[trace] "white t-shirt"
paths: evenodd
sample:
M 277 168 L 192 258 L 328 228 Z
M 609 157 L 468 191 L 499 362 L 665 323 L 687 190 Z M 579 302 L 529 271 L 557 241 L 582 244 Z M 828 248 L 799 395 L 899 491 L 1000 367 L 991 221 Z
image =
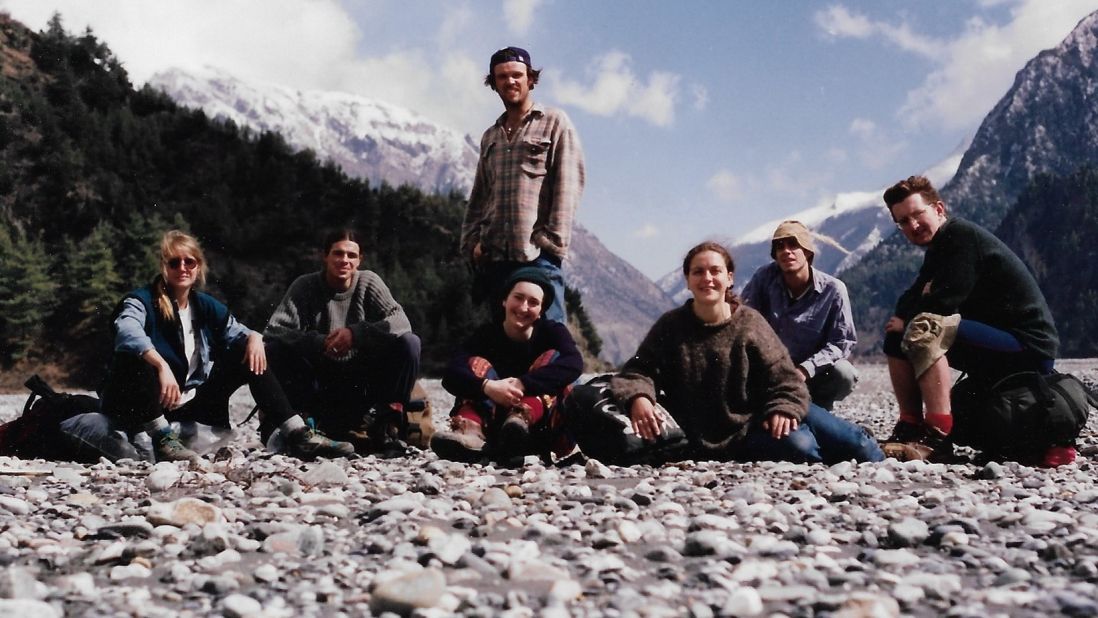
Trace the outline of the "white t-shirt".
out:
M 179 318 L 182 326 L 184 353 L 188 361 L 187 378 L 196 371 L 200 363 L 200 357 L 198 353 L 196 335 L 194 327 L 191 305 L 185 309 L 179 309 Z M 197 391 L 193 388 L 182 392 L 180 400 L 174 407 L 178 408 L 193 399 Z M 185 386 L 180 384 L 181 389 Z

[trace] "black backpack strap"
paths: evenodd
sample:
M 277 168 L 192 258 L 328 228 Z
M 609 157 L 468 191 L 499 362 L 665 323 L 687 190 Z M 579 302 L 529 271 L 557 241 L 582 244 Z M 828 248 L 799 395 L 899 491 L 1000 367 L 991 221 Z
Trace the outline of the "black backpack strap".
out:
M 31 408 L 36 400 L 40 397 L 45 398 L 58 396 L 57 392 L 37 374 L 33 374 L 24 384 L 31 392 L 30 396 L 24 406 L 22 413 L 25 415 Z
M 240 424 L 241 425 L 247 424 L 259 411 L 259 406 L 260 405 L 256 404 L 248 415 Z

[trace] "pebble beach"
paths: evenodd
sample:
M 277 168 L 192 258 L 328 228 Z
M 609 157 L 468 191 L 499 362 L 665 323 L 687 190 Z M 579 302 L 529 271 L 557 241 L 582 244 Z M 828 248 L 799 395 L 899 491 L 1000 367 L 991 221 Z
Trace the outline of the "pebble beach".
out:
M 1098 416 L 1092 412 L 1076 463 L 1049 471 L 1005 462 L 821 464 L 684 462 L 656 468 L 606 466 L 598 461 L 558 468 L 529 457 L 521 468 L 453 463 L 422 450 L 405 457 L 306 462 L 260 450 L 254 419 L 196 467 L 186 463 L 102 462 L 93 465 L 0 458 L 0 616 L 436 616 L 832 616 L 837 617 L 1098 615 Z M 835 412 L 886 437 L 897 415 L 884 365 L 862 365 L 858 389 Z M 1098 360 L 1058 362 L 1093 388 L 1098 382 Z M 434 380 L 424 380 L 440 428 L 452 401 Z M 0 395 L 0 421 L 18 416 L 26 394 Z M 233 397 L 233 420 L 241 423 L 253 405 L 246 388 Z

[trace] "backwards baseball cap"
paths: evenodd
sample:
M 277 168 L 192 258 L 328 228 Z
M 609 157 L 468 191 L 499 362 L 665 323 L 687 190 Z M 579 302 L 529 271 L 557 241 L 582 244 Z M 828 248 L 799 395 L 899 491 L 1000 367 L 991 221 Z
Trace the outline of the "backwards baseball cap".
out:
M 526 50 L 517 47 L 509 46 L 496 51 L 491 57 L 490 62 L 490 72 L 499 64 L 514 61 L 520 62 L 530 67 L 532 62 L 529 54 Z
M 553 304 L 555 297 L 555 292 L 552 284 L 547 274 L 543 269 L 533 266 L 525 266 L 517 269 L 506 279 L 502 288 L 500 297 L 505 299 L 515 285 L 520 282 L 528 282 L 539 286 L 543 291 L 542 307 L 548 307 Z
M 811 233 L 803 223 L 795 220 L 787 220 L 779 224 L 772 237 L 772 246 L 770 254 L 773 259 L 776 254 L 773 243 L 776 241 L 787 238 L 791 238 L 795 239 L 799 246 L 807 252 L 813 255 L 816 253 L 816 247 Z

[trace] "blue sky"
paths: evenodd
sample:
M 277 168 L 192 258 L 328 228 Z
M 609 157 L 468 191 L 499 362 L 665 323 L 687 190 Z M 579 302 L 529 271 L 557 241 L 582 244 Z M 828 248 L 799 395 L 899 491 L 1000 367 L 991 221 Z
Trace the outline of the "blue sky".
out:
M 347 91 L 403 105 L 475 137 L 502 111 L 497 97 L 480 83 L 492 51 L 508 44 L 527 48 L 544 73 L 534 97 L 568 111 L 585 145 L 589 182 L 578 218 L 610 248 L 655 279 L 673 269 L 687 248 L 706 237 L 734 237 L 766 221 L 812 207 L 839 192 L 873 190 L 936 164 L 970 136 L 1028 59 L 1060 42 L 1083 16 L 1098 8 L 1098 0 L 922 0 L 918 2 L 699 1 L 461 0 L 101 0 L 0 0 L 0 7 L 37 30 L 58 10 L 71 31 L 89 26 L 116 51 L 138 85 L 155 72 L 172 66 L 214 65 L 243 77 L 303 88 Z

